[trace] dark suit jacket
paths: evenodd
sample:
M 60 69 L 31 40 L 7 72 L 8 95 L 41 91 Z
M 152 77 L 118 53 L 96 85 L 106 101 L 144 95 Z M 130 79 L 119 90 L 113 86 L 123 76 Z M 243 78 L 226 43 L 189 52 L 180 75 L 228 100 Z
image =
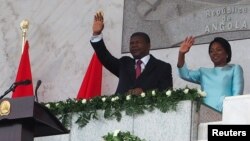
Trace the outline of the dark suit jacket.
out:
M 105 45 L 103 40 L 100 41 L 95 43 L 91 43 L 99 59 L 106 69 L 107 69 L 119 78 L 118 88 L 117 86 L 116 94 L 121 94 L 126 93 L 129 89 L 136 88 L 142 88 L 144 92 L 145 91 L 155 89 L 162 90 L 174 87 L 173 86 L 172 73 L 172 69 L 170 64 L 157 59 L 151 55 L 150 54 L 150 59 L 144 69 L 140 76 L 136 79 L 135 68 L 135 61 L 133 58 L 126 56 L 120 58 L 120 59 L 116 58 L 110 54 Z

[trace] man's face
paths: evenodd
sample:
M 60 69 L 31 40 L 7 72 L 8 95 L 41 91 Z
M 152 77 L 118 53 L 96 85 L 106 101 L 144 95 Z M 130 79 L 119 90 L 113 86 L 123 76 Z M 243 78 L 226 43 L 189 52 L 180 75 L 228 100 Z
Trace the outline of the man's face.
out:
M 143 37 L 139 36 L 133 36 L 132 38 L 131 36 L 130 43 L 130 52 L 135 59 L 140 59 L 145 56 L 149 54 L 150 47 L 150 43 L 147 43 Z

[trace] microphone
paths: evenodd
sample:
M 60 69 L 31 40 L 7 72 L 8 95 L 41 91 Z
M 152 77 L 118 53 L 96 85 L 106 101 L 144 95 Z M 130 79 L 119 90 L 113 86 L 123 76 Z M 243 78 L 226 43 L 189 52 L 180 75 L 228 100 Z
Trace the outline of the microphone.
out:
M 6 90 L 2 96 L 0 96 L 0 100 L 1 99 L 10 92 L 12 92 L 10 91 L 14 92 L 17 86 L 22 85 L 27 85 L 31 83 L 31 80 L 30 80 L 26 79 L 28 80 L 17 81 L 19 82 L 14 82 L 7 91 Z
M 31 80 L 28 79 L 26 80 L 19 81 L 14 83 L 15 86 L 23 85 L 27 85 L 31 84 Z
M 42 82 L 41 80 L 38 80 L 36 85 L 35 92 L 35 98 L 38 103 L 37 91 L 40 86 Z

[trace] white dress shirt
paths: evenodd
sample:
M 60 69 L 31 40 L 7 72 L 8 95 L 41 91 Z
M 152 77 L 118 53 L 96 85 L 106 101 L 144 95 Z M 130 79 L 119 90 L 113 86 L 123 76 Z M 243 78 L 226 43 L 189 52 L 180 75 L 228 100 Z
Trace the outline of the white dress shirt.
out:
M 142 73 L 143 71 L 144 70 L 146 65 L 148 62 L 150 58 L 150 55 L 149 54 L 140 59 L 142 61 L 141 68 Z M 136 61 L 135 64 L 136 64 L 136 63 L 139 59 L 134 60 Z M 136 65 L 135 66 L 136 69 Z

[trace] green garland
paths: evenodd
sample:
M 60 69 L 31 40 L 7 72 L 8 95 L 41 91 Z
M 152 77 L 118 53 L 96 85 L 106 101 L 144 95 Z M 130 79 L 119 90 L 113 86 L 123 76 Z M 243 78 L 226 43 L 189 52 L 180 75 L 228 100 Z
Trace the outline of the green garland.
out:
M 145 139 L 141 139 L 138 137 L 130 133 L 129 131 L 125 132 L 121 132 L 120 130 L 117 130 L 112 133 L 108 133 L 108 134 L 103 136 L 104 141 L 146 141 Z
M 126 115 L 130 116 L 134 116 L 142 114 L 146 111 L 153 111 L 154 109 L 158 109 L 164 113 L 171 110 L 176 110 L 177 104 L 181 101 L 186 100 L 197 101 L 198 105 L 198 110 L 200 104 L 202 101 L 202 97 L 206 96 L 206 93 L 198 89 L 192 89 L 187 88 L 183 89 L 179 89 L 162 91 L 158 91 L 154 90 L 145 92 L 140 95 L 131 95 L 129 94 L 123 95 L 101 96 L 86 100 L 87 99 L 76 100 L 78 99 L 68 99 L 65 101 L 42 103 L 49 108 L 52 113 L 56 115 L 62 123 L 64 125 L 67 127 L 69 126 L 69 122 L 72 117 L 72 113 L 77 113 L 77 119 L 75 122 L 80 126 L 78 127 L 83 127 L 88 124 L 91 119 L 98 119 L 99 116 L 97 110 L 104 110 L 104 115 L 103 115 L 105 119 L 115 119 L 120 122 L 122 116 L 121 112 L 125 112 Z

